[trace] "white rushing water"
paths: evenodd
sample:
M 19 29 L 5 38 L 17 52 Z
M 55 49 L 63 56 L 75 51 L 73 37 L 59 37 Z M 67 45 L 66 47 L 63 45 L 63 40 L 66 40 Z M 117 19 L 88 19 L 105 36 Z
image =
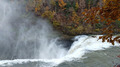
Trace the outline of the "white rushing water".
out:
M 3 66 L 11 66 L 15 64 L 22 64 L 32 62 L 42 62 L 51 64 L 51 66 L 39 66 L 42 67 L 49 67 L 56 66 L 63 62 L 67 61 L 71 61 L 77 59 L 83 59 L 86 57 L 83 57 L 85 54 L 93 51 L 101 50 L 105 50 L 105 49 L 114 47 L 111 43 L 105 42 L 104 43 L 100 40 L 98 40 L 98 37 L 100 37 L 96 35 L 96 37 L 89 36 L 83 35 L 77 36 L 73 39 L 74 41 L 70 49 L 68 50 L 63 47 L 64 44 L 60 45 L 57 44 L 57 40 L 59 39 L 58 34 L 54 31 L 53 30 L 50 24 L 47 23 L 47 21 L 41 19 L 37 19 L 30 15 L 32 17 L 23 17 L 22 15 L 21 7 L 20 5 L 16 5 L 17 2 L 5 0 L 0 0 L 0 67 Z M 119 44 L 115 42 L 115 46 L 119 46 Z
M 82 59 L 86 58 L 82 56 L 86 55 L 84 54 L 91 52 L 91 51 L 104 50 L 108 48 L 112 48 L 113 47 L 111 43 L 105 42 L 104 43 L 100 40 L 96 40 L 98 39 L 98 36 L 97 36 L 94 38 L 90 36 L 83 35 L 75 37 L 75 40 L 78 40 L 76 41 L 72 44 L 72 46 L 68 52 L 69 53 L 65 56 L 61 58 L 55 59 L 23 59 L 9 60 L 4 60 L 0 61 L 0 65 L 3 66 L 7 66 L 5 65 L 9 66 L 15 64 L 19 64 L 31 62 L 36 62 L 40 61 L 46 63 L 50 63 L 51 65 L 51 62 L 53 66 L 55 66 L 63 62 L 67 61 L 71 61 L 75 59 L 75 58 L 78 59 Z M 117 43 L 115 43 L 115 46 L 119 46 L 119 44 Z
M 0 0 L 0 32 L 0 50 L 0 59 L 33 59 L 48 59 L 59 58 L 65 55 L 66 53 L 66 49 L 63 48 L 62 45 L 56 45 L 57 41 L 59 38 L 56 33 L 48 22 L 44 20 L 36 18 L 32 15 L 25 17 L 23 16 L 25 12 L 23 9 L 21 9 L 22 6 L 20 6 L 19 2 L 15 1 L 4 0 Z M 22 5 L 22 3 L 20 4 Z

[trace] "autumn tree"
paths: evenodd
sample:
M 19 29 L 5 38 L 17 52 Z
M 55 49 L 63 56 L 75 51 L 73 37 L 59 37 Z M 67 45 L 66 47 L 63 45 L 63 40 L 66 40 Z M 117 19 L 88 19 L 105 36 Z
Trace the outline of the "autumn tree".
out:
M 114 27 L 115 20 L 120 20 L 120 0 L 103 0 L 103 6 L 101 7 L 92 7 L 92 8 L 87 10 L 87 8 L 82 14 L 84 15 L 85 19 L 84 20 L 88 23 L 93 23 L 91 24 L 100 23 L 107 22 L 105 24 L 108 26 L 105 28 L 103 28 L 103 32 L 101 33 L 105 34 L 106 34 L 106 35 L 99 37 L 100 40 L 101 38 L 104 43 L 106 39 L 108 43 L 109 42 L 113 44 L 113 46 L 115 41 L 116 41 L 120 43 L 120 36 L 118 36 L 114 38 L 113 39 L 114 29 L 115 25 Z
M 119 16 L 120 8 L 119 2 L 120 0 L 88 0 L 28 0 L 28 4 L 26 8 L 26 11 L 32 11 L 36 14 L 35 15 L 39 16 L 43 18 L 47 18 L 53 25 L 55 28 L 56 29 L 57 29 L 68 35 L 77 35 L 85 33 L 86 34 L 98 34 L 102 31 L 103 34 L 106 34 L 106 37 L 100 37 L 100 39 L 103 39 L 103 43 L 106 40 L 111 41 L 109 42 L 113 41 L 112 42 L 116 40 L 116 42 L 119 38 L 115 39 L 115 40 L 110 40 L 112 39 L 111 36 L 113 36 L 114 32 L 115 31 L 120 30 L 120 23 L 119 22 L 116 24 L 115 20 L 119 21 L 120 20 Z M 119 26 L 119 27 L 115 27 L 117 26 L 115 25 Z

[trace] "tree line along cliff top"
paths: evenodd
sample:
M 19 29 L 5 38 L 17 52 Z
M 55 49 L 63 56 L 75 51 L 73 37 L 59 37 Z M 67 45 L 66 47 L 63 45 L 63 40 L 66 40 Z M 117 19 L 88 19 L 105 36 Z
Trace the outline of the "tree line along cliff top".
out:
M 42 18 L 49 20 L 51 24 L 52 24 L 55 29 L 63 33 L 64 34 L 71 36 L 82 34 L 107 34 L 103 37 L 100 37 L 100 39 L 103 39 L 103 43 L 106 39 L 108 42 L 112 42 L 114 45 L 113 41 L 119 41 L 119 37 L 113 40 L 112 37 L 115 34 L 119 34 L 120 32 L 120 0 L 28 0 L 26 7 L 26 11 L 29 12 L 29 11 L 34 12 L 35 15 Z

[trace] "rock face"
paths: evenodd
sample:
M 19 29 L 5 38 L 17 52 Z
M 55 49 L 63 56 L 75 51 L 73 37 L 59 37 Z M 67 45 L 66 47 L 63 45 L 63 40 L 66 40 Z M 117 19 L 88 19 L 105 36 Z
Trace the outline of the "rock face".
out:
M 68 49 L 70 49 L 71 46 L 73 42 L 72 40 L 65 40 L 61 41 L 65 44 L 64 47 Z
M 63 35 L 59 40 L 58 38 L 57 44 L 60 45 L 61 45 L 68 50 L 69 50 L 71 46 L 74 41 L 73 39 L 72 41 L 73 37 L 74 36 L 67 36 Z

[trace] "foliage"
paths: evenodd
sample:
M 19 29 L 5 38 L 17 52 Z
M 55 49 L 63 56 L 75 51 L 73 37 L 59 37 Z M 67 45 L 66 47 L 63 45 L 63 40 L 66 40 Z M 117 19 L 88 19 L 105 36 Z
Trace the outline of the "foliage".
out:
M 86 23 L 90 23 L 94 24 L 95 23 L 99 23 L 100 19 L 98 15 L 99 13 L 100 8 L 98 7 L 91 7 L 93 8 L 86 10 L 88 9 L 83 10 L 85 11 L 81 13 L 84 15 L 85 19 L 84 19 Z
M 54 0 L 51 0 L 51 5 L 55 6 L 56 4 Z
M 60 7 L 63 8 L 67 5 L 66 4 L 63 0 L 59 0 L 58 2 Z
M 78 2 L 76 2 L 75 7 L 76 11 L 79 7 L 79 6 Z
M 72 13 L 71 20 L 78 25 L 80 20 L 80 18 L 74 10 Z
M 116 20 L 115 22 L 116 26 L 118 26 L 120 29 L 120 20 Z
M 57 29 L 68 35 L 73 35 L 84 34 L 107 34 L 103 36 L 98 39 L 102 39 L 104 43 L 105 40 L 113 44 L 113 46 L 115 41 L 119 42 L 119 37 L 115 38 L 113 38 L 113 35 L 120 32 L 120 0 L 103 0 L 103 6 L 101 0 L 100 1 L 94 0 L 96 1 L 90 0 L 50 0 L 50 5 L 47 1 L 49 0 L 29 0 L 26 9 L 26 11 L 32 11 L 36 14 L 34 15 L 40 16 L 40 17 L 49 19 L 51 23 L 52 23 L 55 28 L 56 29 Z M 96 6 L 94 6 L 92 5 L 96 3 Z M 100 33 L 101 32 L 103 33 Z
M 54 15 L 55 15 L 55 11 L 50 11 L 48 6 L 47 8 L 46 6 L 45 12 L 44 10 L 44 14 L 43 12 L 41 16 L 45 18 L 46 17 L 48 17 L 48 19 L 53 19 Z
M 103 25 L 100 23 L 96 23 L 96 27 L 98 28 L 102 28 Z
M 87 9 L 82 13 L 85 17 L 85 19 L 84 20 L 88 23 L 93 23 L 91 24 L 99 23 L 104 21 L 108 23 L 105 24 L 108 25 L 106 29 L 105 27 L 103 30 L 103 34 L 108 34 L 100 37 L 98 38 L 103 40 L 104 43 L 106 39 L 108 43 L 109 42 L 113 44 L 113 46 L 115 41 L 120 42 L 120 38 L 119 40 L 120 36 L 118 36 L 114 38 L 112 38 L 112 37 L 114 33 L 113 28 L 116 26 L 113 25 L 115 21 L 115 20 L 119 20 L 120 18 L 120 0 L 103 0 L 104 4 L 102 7 L 92 7 L 92 8 L 87 10 Z

